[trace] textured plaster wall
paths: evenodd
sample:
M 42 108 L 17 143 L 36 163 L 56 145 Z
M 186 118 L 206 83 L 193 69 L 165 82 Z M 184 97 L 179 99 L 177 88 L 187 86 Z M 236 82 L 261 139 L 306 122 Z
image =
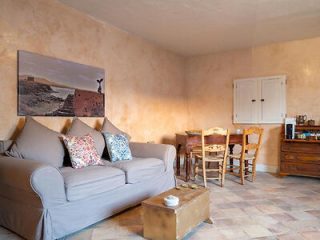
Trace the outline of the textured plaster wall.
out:
M 320 112 L 319 108 L 320 86 L 320 38 L 315 38 L 306 40 L 286 42 L 248 49 L 217 54 L 187 58 L 186 70 L 187 92 L 189 119 L 189 128 L 199 128 L 215 126 L 228 127 L 232 129 L 249 126 L 234 126 L 232 123 L 232 107 L 233 91 L 232 87 L 233 79 L 251 77 L 276 75 L 283 74 L 287 75 L 288 82 L 287 87 L 287 110 L 288 116 L 294 116 L 298 114 L 307 114 L 310 118 L 315 119 L 317 124 L 320 124 Z M 265 130 L 260 156 L 258 163 L 265 164 L 274 168 L 278 167 L 280 147 L 280 125 L 261 125 Z
M 216 126 L 235 128 L 247 126 L 233 126 L 232 121 L 232 81 L 237 78 L 283 74 L 288 75 L 287 98 L 287 111 L 289 116 L 304 113 L 320 122 L 320 113 L 318 105 L 320 84 L 320 38 L 274 44 L 255 48 L 184 59 L 149 43 L 139 38 L 128 34 L 113 27 L 94 20 L 53 0 L 0 0 L 0 140 L 12 137 L 22 125 L 24 119 L 17 116 L 17 50 L 19 49 L 104 68 L 106 72 L 106 114 L 116 125 L 129 133 L 135 141 L 143 141 L 170 142 L 174 141 L 174 133 L 189 129 Z M 265 132 L 259 162 L 274 167 L 278 166 L 279 157 L 280 125 L 263 125 Z M 57 131 L 64 130 L 72 118 L 38 117 L 39 121 Z M 102 119 L 97 118 L 84 118 L 83 120 L 92 126 L 101 125 Z
M 17 125 L 21 128 L 24 119 L 17 116 L 17 50 L 25 50 L 76 62 L 104 68 L 106 72 L 106 113 L 113 123 L 131 135 L 134 141 L 144 141 L 169 142 L 173 140 L 175 131 L 181 131 L 187 128 L 186 102 L 184 92 L 184 59 L 149 43 L 137 37 L 128 34 L 109 25 L 101 23 L 54 0 L 0 0 L 0 135 L 0 139 L 10 138 L 15 134 Z M 38 117 L 37 120 L 49 127 L 58 131 L 63 130 L 70 122 L 71 118 L 45 117 Z M 93 118 L 84 118 L 83 120 L 92 126 L 100 125 L 103 119 Z

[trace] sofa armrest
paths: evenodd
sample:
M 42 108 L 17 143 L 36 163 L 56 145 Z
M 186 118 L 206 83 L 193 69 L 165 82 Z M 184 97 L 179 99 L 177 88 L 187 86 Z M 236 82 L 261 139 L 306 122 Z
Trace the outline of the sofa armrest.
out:
M 10 157 L 0 156 L 0 185 L 4 186 L 28 193 L 34 194 L 40 198 L 44 208 L 64 203 L 66 202 L 66 197 L 63 178 L 58 169 L 50 165 L 31 160 L 21 159 Z M 6 193 L 0 189 L 0 195 L 6 196 Z M 8 197 L 10 200 L 10 196 L 7 196 Z
M 0 154 L 2 154 L 9 149 L 13 142 L 12 140 L 0 140 Z
M 161 144 L 144 143 L 130 142 L 130 147 L 132 154 L 135 157 L 148 158 L 157 158 L 163 160 L 165 164 L 165 167 L 166 171 L 174 170 L 173 169 L 173 165 L 176 155 L 176 150 L 174 146 L 173 145 Z

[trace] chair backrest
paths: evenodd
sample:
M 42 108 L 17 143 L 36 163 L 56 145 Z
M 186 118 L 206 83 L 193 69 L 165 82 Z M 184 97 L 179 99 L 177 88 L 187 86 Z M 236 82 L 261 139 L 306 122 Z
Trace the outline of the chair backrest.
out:
M 227 153 L 226 149 L 228 149 L 229 141 L 229 131 L 230 130 L 221 128 L 215 127 L 213 128 L 208 129 L 204 130 L 201 130 L 201 143 L 202 155 L 205 155 L 206 152 L 211 152 L 209 153 L 216 152 L 220 152 L 224 151 L 226 156 Z M 222 137 L 222 139 L 220 138 L 214 138 L 218 136 L 217 135 Z
M 258 154 L 259 149 L 261 144 L 263 132 L 264 130 L 263 128 L 253 127 L 246 129 L 243 130 L 243 138 L 242 153 L 240 154 L 244 155 L 246 151 L 255 151 L 254 156 L 256 158 Z M 250 135 L 257 135 L 258 138 L 256 143 L 249 143 L 249 139 Z

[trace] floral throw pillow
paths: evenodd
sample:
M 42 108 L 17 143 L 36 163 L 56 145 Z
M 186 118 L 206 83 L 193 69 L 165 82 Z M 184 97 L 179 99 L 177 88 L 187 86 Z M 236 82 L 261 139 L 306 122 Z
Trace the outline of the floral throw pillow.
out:
M 69 153 L 72 165 L 72 167 L 77 169 L 92 165 L 104 165 L 104 164 L 99 155 L 95 147 L 93 137 L 89 134 L 80 137 L 78 136 L 65 136 L 67 135 L 62 136 Z
M 124 134 L 112 134 L 104 131 L 103 135 L 105 139 L 106 144 L 110 159 L 111 162 L 114 162 L 122 160 L 131 160 L 132 156 L 131 151 L 129 147 L 129 142 L 127 138 Z

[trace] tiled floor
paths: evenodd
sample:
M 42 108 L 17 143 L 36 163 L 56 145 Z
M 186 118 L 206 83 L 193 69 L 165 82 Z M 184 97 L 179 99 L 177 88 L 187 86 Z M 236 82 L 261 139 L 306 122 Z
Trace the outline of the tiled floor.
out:
M 192 240 L 195 239 L 216 239 L 220 240 L 229 239 L 259 239 L 300 240 L 304 239 L 309 240 L 316 240 L 320 239 L 320 179 L 307 178 L 301 177 L 292 177 L 278 178 L 269 174 L 263 173 L 259 173 L 255 183 L 246 182 L 246 185 L 242 186 L 235 182 L 237 179 L 228 175 L 224 189 L 212 183 L 209 184 L 211 199 L 211 213 L 214 221 L 213 225 L 202 223 L 187 235 L 186 239 Z M 71 240 L 130 239 L 130 240 L 143 239 L 142 235 L 143 229 L 141 215 L 141 207 L 136 207 L 114 217 L 99 223 L 74 235 L 66 238 Z M 0 239 L 6 239 L 10 240 L 21 239 L 4 229 L 0 228 Z

